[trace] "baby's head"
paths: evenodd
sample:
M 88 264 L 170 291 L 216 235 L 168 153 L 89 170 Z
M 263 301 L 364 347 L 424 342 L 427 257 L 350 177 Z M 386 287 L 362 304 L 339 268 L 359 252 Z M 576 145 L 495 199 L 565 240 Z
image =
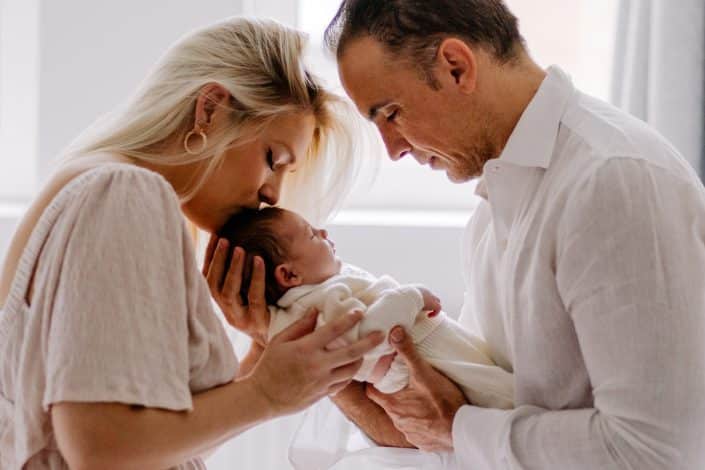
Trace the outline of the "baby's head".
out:
M 268 304 L 273 305 L 291 288 L 307 284 L 318 284 L 340 272 L 341 262 L 335 255 L 334 244 L 328 239 L 326 230 L 314 228 L 296 213 L 276 207 L 270 207 L 260 210 L 245 210 L 231 217 L 218 233 L 221 238 L 226 238 L 232 247 L 240 247 L 245 250 L 247 256 L 244 264 L 241 287 L 241 294 L 243 301 L 247 302 L 247 296 L 252 276 L 252 261 L 255 255 L 261 257 L 265 264 L 266 299 Z

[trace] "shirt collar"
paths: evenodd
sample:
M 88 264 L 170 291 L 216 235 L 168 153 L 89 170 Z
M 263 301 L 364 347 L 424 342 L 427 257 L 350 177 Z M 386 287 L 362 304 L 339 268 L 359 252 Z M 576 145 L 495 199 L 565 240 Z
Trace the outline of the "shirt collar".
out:
M 552 66 L 547 69 L 547 74 L 536 93 L 523 113 L 511 134 L 499 158 L 491 160 L 485 163 L 482 176 L 479 180 L 474 194 L 488 200 L 488 190 L 485 176 L 492 165 L 508 163 L 522 167 L 547 169 L 551 162 L 561 120 L 568 102 L 575 90 L 570 78 L 558 66 Z
M 558 66 L 552 66 L 547 69 L 547 74 L 536 93 L 521 116 L 499 158 L 501 161 L 525 167 L 548 168 L 550 164 L 558 133 L 560 122 L 567 104 L 575 90 L 571 80 Z

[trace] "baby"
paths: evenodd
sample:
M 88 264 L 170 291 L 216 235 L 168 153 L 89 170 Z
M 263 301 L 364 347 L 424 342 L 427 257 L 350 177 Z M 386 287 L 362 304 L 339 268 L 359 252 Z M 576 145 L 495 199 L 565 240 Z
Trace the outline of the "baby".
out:
M 233 245 L 242 247 L 247 254 L 241 287 L 242 298 L 246 300 L 251 278 L 251 258 L 258 255 L 264 260 L 266 268 L 266 298 L 271 315 L 268 336 L 272 337 L 300 318 L 314 306 L 319 312 L 317 327 L 356 310 L 366 313 L 363 320 L 343 337 L 328 346 L 335 348 L 354 341 L 373 331 L 380 331 L 386 334 L 396 325 L 401 325 L 409 332 L 420 354 L 432 365 L 456 383 L 472 404 L 492 408 L 513 408 L 513 377 L 490 359 L 483 341 L 470 334 L 442 312 L 439 299 L 426 288 L 416 285 L 400 285 L 389 276 L 375 277 L 355 267 L 343 264 L 336 256 L 335 247 L 325 230 L 314 228 L 296 213 L 275 207 L 258 210 L 247 210 L 232 217 L 218 234 Z M 380 358 L 394 351 L 385 341 L 365 357 L 354 380 L 370 382 L 383 393 L 392 393 L 406 387 L 409 375 L 406 365 L 399 357 L 386 364 Z

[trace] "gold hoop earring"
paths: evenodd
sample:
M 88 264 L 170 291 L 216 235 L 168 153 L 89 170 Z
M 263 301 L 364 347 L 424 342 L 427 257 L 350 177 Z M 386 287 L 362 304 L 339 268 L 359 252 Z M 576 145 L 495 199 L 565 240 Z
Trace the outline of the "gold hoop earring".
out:
M 185 136 L 184 143 L 184 148 L 187 153 L 191 155 L 198 155 L 202 153 L 206 149 L 207 145 L 207 136 L 205 132 L 200 128 L 192 130 Z M 202 140 L 201 148 L 196 151 L 190 148 L 189 141 L 194 135 L 199 135 Z

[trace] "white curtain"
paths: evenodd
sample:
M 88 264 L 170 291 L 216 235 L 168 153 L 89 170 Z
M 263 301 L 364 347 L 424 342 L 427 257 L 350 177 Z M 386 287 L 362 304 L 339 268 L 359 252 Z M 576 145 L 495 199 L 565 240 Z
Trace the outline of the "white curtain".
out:
M 703 176 L 705 112 L 705 0 L 621 0 L 616 39 L 613 96 L 613 103 L 650 124 L 671 141 Z

